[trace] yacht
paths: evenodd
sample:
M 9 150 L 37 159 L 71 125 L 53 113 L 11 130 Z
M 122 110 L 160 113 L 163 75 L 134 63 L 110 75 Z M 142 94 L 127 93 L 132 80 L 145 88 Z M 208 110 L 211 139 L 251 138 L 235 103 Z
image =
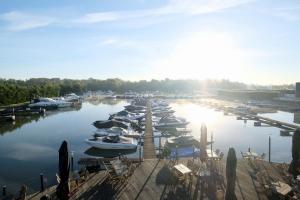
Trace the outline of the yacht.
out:
M 126 129 L 119 127 L 111 127 L 113 128 L 103 129 L 97 129 L 94 133 L 94 137 L 100 137 L 110 135 L 121 135 L 121 136 L 137 138 L 140 137 L 140 134 L 135 131 L 131 129 L 130 128 L 126 130 Z
M 64 101 L 63 99 L 59 99 L 55 100 L 51 98 L 36 98 L 38 99 L 34 99 L 31 104 L 28 105 L 29 107 L 34 108 L 52 108 L 59 108 L 68 107 L 72 106 L 72 103 Z
M 96 148 L 105 149 L 136 149 L 137 147 L 137 140 L 133 138 L 129 138 L 117 135 L 107 135 L 109 136 L 99 137 L 95 137 L 91 139 L 87 139 L 86 142 L 91 146 Z
M 79 96 L 74 93 L 69 93 L 71 94 L 66 94 L 68 95 L 64 96 L 65 101 L 70 102 L 76 102 L 80 101 L 81 97 L 80 99 L 80 96 Z

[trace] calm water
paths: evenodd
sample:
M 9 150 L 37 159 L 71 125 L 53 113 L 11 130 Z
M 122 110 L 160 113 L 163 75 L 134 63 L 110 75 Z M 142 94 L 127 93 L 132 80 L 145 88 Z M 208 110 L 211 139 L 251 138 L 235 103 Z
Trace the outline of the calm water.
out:
M 129 103 L 125 101 L 107 101 L 105 102 L 83 103 L 82 107 L 77 109 L 52 112 L 48 113 L 46 117 L 26 118 L 14 125 L 10 124 L 0 124 L 0 185 L 7 185 L 8 190 L 15 193 L 19 188 L 21 184 L 29 185 L 31 190 L 39 190 L 39 174 L 43 172 L 47 180 L 48 185 L 55 184 L 55 173 L 57 172 L 58 158 L 58 148 L 63 140 L 67 140 L 75 156 L 75 160 L 84 155 L 89 148 L 84 142 L 84 139 L 90 137 L 95 129 L 91 124 L 93 121 L 107 119 L 109 114 L 122 110 L 124 105 Z M 245 151 L 250 147 L 260 154 L 268 151 L 268 137 L 272 136 L 272 161 L 289 162 L 291 158 L 290 152 L 291 148 L 291 137 L 280 137 L 279 133 L 279 129 L 271 127 L 253 127 L 253 121 L 238 121 L 235 116 L 224 116 L 222 112 L 217 112 L 212 109 L 204 107 L 198 104 L 187 101 L 178 101 L 170 103 L 178 116 L 184 117 L 191 122 L 188 127 L 193 130 L 192 134 L 198 139 L 200 136 L 200 128 L 202 122 L 206 123 L 209 135 L 212 133 L 215 141 L 214 148 L 217 148 L 226 153 L 231 145 L 238 152 Z M 286 121 L 293 120 L 290 113 L 279 112 L 274 114 L 269 114 L 268 117 L 281 117 Z M 128 155 L 132 157 L 138 157 L 138 152 Z M 106 154 L 111 152 L 99 152 Z M 87 151 L 91 154 L 96 153 Z M 98 151 L 96 155 L 100 155 Z

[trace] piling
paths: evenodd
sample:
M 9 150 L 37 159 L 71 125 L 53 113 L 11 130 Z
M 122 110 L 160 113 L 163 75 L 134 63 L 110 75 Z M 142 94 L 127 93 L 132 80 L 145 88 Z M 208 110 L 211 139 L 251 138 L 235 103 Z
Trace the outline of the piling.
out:
M 6 196 L 6 186 L 5 184 L 2 188 L 2 195 L 5 196 Z
M 269 164 L 271 161 L 271 137 L 269 135 Z
M 41 173 L 40 176 L 40 185 L 41 187 L 40 191 L 43 192 L 44 190 L 44 180 L 43 173 Z

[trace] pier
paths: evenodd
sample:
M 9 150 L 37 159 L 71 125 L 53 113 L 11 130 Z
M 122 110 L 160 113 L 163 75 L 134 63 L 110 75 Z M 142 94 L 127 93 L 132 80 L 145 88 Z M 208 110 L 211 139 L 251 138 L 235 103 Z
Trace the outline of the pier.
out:
M 247 119 L 252 120 L 266 124 L 276 127 L 289 130 L 291 131 L 295 131 L 296 129 L 300 129 L 300 126 L 298 125 L 293 124 L 272 119 L 265 117 L 260 116 L 251 114 L 249 113 L 233 110 L 232 113 L 243 117 Z
M 146 122 L 145 132 L 144 139 L 143 154 L 143 158 L 146 159 L 151 159 L 156 158 L 156 155 L 154 142 L 153 131 L 152 121 L 151 104 L 149 100 L 147 104 Z

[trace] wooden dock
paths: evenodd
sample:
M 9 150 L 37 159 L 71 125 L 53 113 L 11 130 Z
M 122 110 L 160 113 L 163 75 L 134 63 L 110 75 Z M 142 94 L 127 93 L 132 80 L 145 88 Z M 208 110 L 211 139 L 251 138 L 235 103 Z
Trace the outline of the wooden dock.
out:
M 148 101 L 147 106 L 146 123 L 144 139 L 143 154 L 143 158 L 146 159 L 151 159 L 156 158 L 155 146 L 154 143 L 153 133 L 152 118 L 151 107 L 151 103 L 152 102 Z
M 179 199 L 204 199 L 202 200 L 216 199 L 215 194 L 217 188 L 213 188 L 214 193 L 212 193 L 209 187 L 216 187 L 216 185 L 201 187 L 199 184 L 199 178 L 193 175 L 191 179 L 187 179 L 186 183 L 181 183 L 173 184 L 171 178 L 172 180 L 169 164 L 170 160 L 160 159 L 146 159 L 134 172 L 134 174 L 124 183 L 124 187 L 113 196 L 108 199 L 130 200 L 133 199 L 137 200 L 139 199 L 143 200 L 168 199 L 172 200 Z M 261 186 L 255 178 L 253 174 L 255 174 L 252 169 L 248 164 L 246 160 L 240 159 L 242 160 L 238 160 L 237 169 L 237 175 L 235 192 L 238 200 L 251 200 L 255 199 L 266 200 L 268 199 Z M 222 181 L 221 188 L 225 195 L 226 181 L 226 169 L 225 165 L 226 163 L 224 160 L 219 163 L 222 169 Z M 262 161 L 270 173 L 275 173 L 273 167 L 268 162 Z M 188 158 L 179 159 L 179 163 L 187 164 Z
M 300 129 L 300 126 L 298 125 L 293 124 L 272 119 L 265 117 L 260 116 L 238 111 L 232 111 L 232 113 L 246 118 L 252 120 L 256 121 L 276 127 L 284 129 L 286 129 L 294 131 L 297 129 Z

